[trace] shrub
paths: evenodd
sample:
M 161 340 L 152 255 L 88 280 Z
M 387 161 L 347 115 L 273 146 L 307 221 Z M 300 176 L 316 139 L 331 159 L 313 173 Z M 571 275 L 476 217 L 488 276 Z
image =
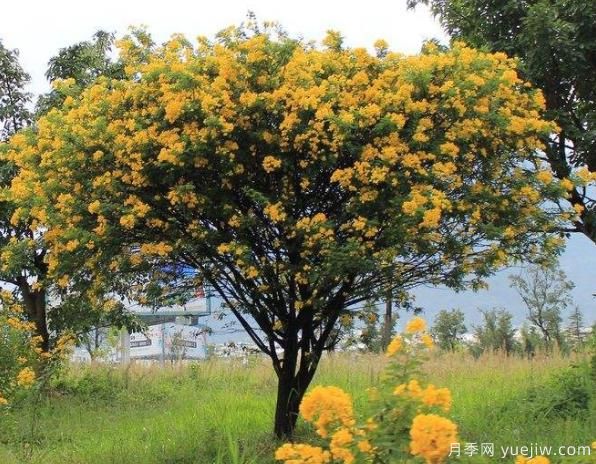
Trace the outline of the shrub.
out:
M 21 307 L 15 302 L 10 293 L 4 291 L 0 296 L 0 407 L 7 405 L 18 390 L 30 388 L 35 383 L 37 369 L 40 361 L 41 351 L 38 347 L 41 340 L 33 336 L 34 325 L 24 319 Z

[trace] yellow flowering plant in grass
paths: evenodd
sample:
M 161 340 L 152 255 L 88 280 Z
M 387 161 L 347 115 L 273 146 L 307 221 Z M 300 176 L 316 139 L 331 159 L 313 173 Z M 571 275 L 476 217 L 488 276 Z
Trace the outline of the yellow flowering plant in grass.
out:
M 62 335 L 55 341 L 51 350 L 47 351 L 42 349 L 43 340 L 41 336 L 35 334 L 35 324 L 27 320 L 22 306 L 14 297 L 11 292 L 4 291 L 0 293 L 0 409 L 10 404 L 11 400 L 21 392 L 42 385 L 44 380 L 49 379 L 60 367 L 71 352 L 75 338 L 68 334 Z
M 350 395 L 336 386 L 316 386 L 304 398 L 300 406 L 300 413 L 305 420 L 315 426 L 315 431 L 326 446 L 297 443 L 287 443 L 276 449 L 275 458 L 287 464 L 302 464 L 413 463 L 440 464 L 448 461 L 453 444 L 459 443 L 457 425 L 447 417 L 452 405 L 451 390 L 426 383 L 420 366 L 433 348 L 432 337 L 428 334 L 425 319 L 415 317 L 407 323 L 403 334 L 397 335 L 388 346 L 386 353 L 388 363 L 382 375 L 380 385 L 368 390 L 368 406 L 364 421 L 356 420 Z M 530 458 L 518 456 L 515 464 L 549 464 L 549 459 L 542 456 Z
M 444 416 L 450 410 L 452 401 L 450 390 L 424 383 L 420 367 L 432 346 L 432 340 L 426 331 L 426 321 L 416 316 L 406 326 L 404 333 L 395 337 L 388 346 L 386 353 L 389 361 L 379 386 L 369 389 L 368 418 L 360 424 L 355 417 L 350 396 L 338 387 L 316 387 L 305 396 L 300 408 L 301 416 L 316 427 L 316 433 L 327 442 L 328 447 L 318 447 L 302 444 L 285 444 L 276 451 L 276 458 L 288 464 L 311 463 L 353 463 L 364 462 L 385 463 L 406 461 L 432 463 L 443 463 L 448 456 L 452 444 L 458 441 L 456 424 Z
M 22 309 L 14 300 L 9 292 L 0 292 L 0 408 L 8 405 L 11 399 L 18 390 L 30 388 L 36 382 L 36 371 L 41 359 L 39 351 L 39 338 L 33 335 L 34 325 L 24 319 Z

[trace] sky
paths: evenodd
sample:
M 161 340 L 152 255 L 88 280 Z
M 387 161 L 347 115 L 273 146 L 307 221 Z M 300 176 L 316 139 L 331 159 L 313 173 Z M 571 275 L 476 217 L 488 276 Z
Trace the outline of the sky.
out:
M 44 74 L 48 60 L 61 48 L 90 38 L 99 28 L 122 36 L 130 26 L 146 26 L 157 42 L 165 41 L 172 33 L 184 33 L 190 40 L 200 35 L 212 36 L 221 29 L 242 22 L 249 11 L 254 12 L 259 20 L 277 20 L 292 36 L 301 36 L 308 40 L 321 40 L 328 29 L 338 30 L 344 35 L 346 45 L 371 48 L 374 41 L 380 38 L 387 40 L 393 50 L 411 54 L 418 52 L 423 41 L 433 38 L 448 42 L 438 23 L 423 6 L 413 11 L 406 10 L 405 0 L 332 1 L 308 0 L 285 2 L 278 0 L 262 0 L 244 1 L 220 0 L 213 2 L 170 0 L 166 2 L 130 0 L 104 0 L 100 2 L 89 2 L 62 0 L 31 0 L 26 2 L 7 2 L 3 4 L 0 19 L 0 38 L 6 47 L 19 49 L 21 64 L 32 77 L 30 92 L 38 94 L 49 89 Z M 514 313 L 514 323 L 521 324 L 525 316 L 525 310 L 520 298 L 509 286 L 507 274 L 519 272 L 519 269 L 510 269 L 500 273 L 489 281 L 489 290 L 476 293 L 468 292 L 457 293 L 443 288 L 420 288 L 415 291 L 418 305 L 424 308 L 425 314 L 430 319 L 441 309 L 459 308 L 465 311 L 469 324 L 481 322 L 478 308 L 504 307 Z M 567 249 L 561 258 L 561 267 L 576 285 L 572 295 L 589 323 L 596 321 L 596 300 L 592 295 L 596 290 L 596 245 L 577 233 L 568 243 Z

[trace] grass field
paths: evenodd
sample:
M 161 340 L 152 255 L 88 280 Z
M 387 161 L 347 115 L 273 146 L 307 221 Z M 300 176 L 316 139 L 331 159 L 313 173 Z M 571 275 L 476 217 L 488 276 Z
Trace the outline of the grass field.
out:
M 57 380 L 49 394 L 21 400 L 0 417 L 0 464 L 42 463 L 46 464 L 199 463 L 273 463 L 272 453 L 279 444 L 272 437 L 271 430 L 276 381 L 266 360 L 254 358 L 246 366 L 238 360 L 216 360 L 181 366 L 145 367 L 136 364 L 126 368 L 99 366 L 73 366 Z M 593 405 L 586 407 L 586 391 L 593 389 L 587 359 L 553 357 L 528 360 L 497 355 L 485 356 L 477 360 L 460 354 L 434 356 L 425 366 L 429 381 L 452 390 L 454 402 L 452 417 L 458 424 L 463 442 L 495 443 L 495 447 L 528 445 L 535 443 L 555 446 L 589 444 L 596 439 L 596 420 Z M 337 385 L 353 394 L 357 411 L 366 399 L 366 388 L 377 382 L 384 360 L 379 355 L 335 354 L 324 359 L 314 384 Z M 298 439 L 310 439 L 313 433 L 302 423 L 298 432 Z M 512 457 L 504 460 L 496 457 L 487 462 L 513 462 Z

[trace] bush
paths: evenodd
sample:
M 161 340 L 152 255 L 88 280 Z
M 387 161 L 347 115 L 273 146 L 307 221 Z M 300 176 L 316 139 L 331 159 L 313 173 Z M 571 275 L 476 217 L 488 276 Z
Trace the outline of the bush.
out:
M 0 295 L 0 407 L 7 405 L 12 397 L 20 390 L 28 389 L 35 383 L 42 353 L 38 347 L 40 340 L 33 335 L 34 326 L 30 322 L 26 322 L 23 316 L 22 309 L 14 300 L 9 292 L 5 292 Z
M 517 413 L 539 418 L 578 418 L 587 419 L 590 414 L 592 397 L 594 393 L 594 385 L 590 376 L 590 365 L 585 362 L 561 370 L 551 376 L 549 380 L 543 384 L 529 388 L 519 397 L 513 399 L 504 407 Z

